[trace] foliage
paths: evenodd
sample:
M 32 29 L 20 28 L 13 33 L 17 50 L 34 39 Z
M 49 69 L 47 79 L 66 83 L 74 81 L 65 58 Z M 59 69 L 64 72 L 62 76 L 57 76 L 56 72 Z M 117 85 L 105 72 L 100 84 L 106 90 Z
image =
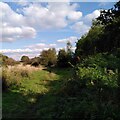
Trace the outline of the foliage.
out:
M 60 49 L 58 53 L 57 61 L 57 65 L 60 67 L 69 67 L 70 66 L 69 62 L 72 63 L 73 63 L 74 54 L 72 50 L 72 43 L 71 45 L 70 41 L 68 41 L 66 46 L 66 50 L 64 49 Z
M 40 57 L 40 62 L 42 65 L 49 66 L 55 65 L 57 60 L 56 52 L 55 48 L 50 48 L 52 49 L 44 50 L 42 51 Z
M 22 56 L 21 58 L 21 62 L 25 63 L 23 64 L 28 64 L 30 60 L 28 56 Z
M 95 67 L 93 68 L 99 67 L 103 69 L 107 68 L 105 69 L 107 70 L 113 70 L 115 73 L 116 69 L 118 69 L 120 61 L 120 59 L 114 55 L 113 54 L 103 53 L 105 54 L 98 53 L 100 54 L 97 54 L 93 56 L 89 56 L 89 57 L 84 59 L 81 63 L 80 66 L 83 67 Z
M 21 85 L 17 87 L 11 88 L 11 91 L 7 93 L 5 91 L 3 94 L 3 116 L 4 118 L 8 118 L 12 117 L 16 118 L 20 117 L 23 118 L 27 117 L 28 118 L 32 118 L 30 117 L 37 119 L 37 118 L 50 119 L 56 118 L 57 119 L 61 118 L 62 119 L 73 119 L 78 118 L 82 120 L 85 119 L 94 120 L 98 119 L 102 120 L 107 119 L 118 119 L 119 117 L 119 108 L 116 101 L 117 100 L 116 91 L 117 86 L 116 85 L 116 77 L 117 77 L 115 72 L 111 73 L 107 73 L 100 68 L 89 67 L 89 63 L 87 67 L 78 65 L 76 69 L 76 74 L 78 75 L 74 78 L 76 79 L 71 79 L 73 75 L 71 74 L 75 72 L 71 69 L 69 68 L 63 70 L 63 69 L 57 68 L 51 69 L 51 74 L 49 71 L 45 70 L 36 71 L 32 72 L 30 79 L 26 79 L 22 80 Z M 100 84 L 94 82 L 99 81 L 100 78 Z M 18 110 L 21 109 L 21 111 Z M 17 97 L 17 102 L 16 100 Z
M 9 58 L 9 57 L 2 54 L 0 54 L 0 65 L 3 66 L 11 65 L 12 66 L 18 64 L 19 62 L 14 60 L 13 58 Z
M 120 42 L 119 40 L 120 36 L 119 32 L 120 34 L 120 12 L 119 5 L 120 7 L 120 2 L 119 2 L 114 5 L 116 6 L 108 10 L 102 10 L 99 17 L 95 20 L 94 21 L 92 26 L 88 33 L 82 37 L 81 38 L 77 43 L 76 46 L 76 55 L 79 56 L 85 56 L 92 55 L 97 53 L 110 52 L 116 51 L 119 47 L 120 49 Z
M 35 57 L 31 59 L 30 58 L 30 63 L 31 65 L 36 67 L 39 66 L 40 62 L 40 57 Z
M 67 67 L 68 65 L 68 61 L 67 54 L 65 50 L 66 49 L 61 49 L 60 51 L 59 49 L 58 56 L 57 65 L 60 67 Z
M 101 14 L 100 15 L 97 19 L 98 20 L 98 24 L 104 24 L 104 25 L 112 23 L 115 19 L 119 17 L 120 13 L 120 1 L 118 1 L 114 6 L 113 8 L 106 10 L 101 10 Z
M 82 81 L 80 82 L 84 82 L 85 87 L 87 85 L 95 85 L 97 84 L 102 85 L 101 87 L 105 85 L 108 86 L 112 87 L 116 87 L 117 85 L 117 73 L 115 73 L 112 71 L 108 73 L 104 72 L 98 68 L 86 67 L 88 68 L 83 67 L 82 69 L 81 66 L 77 72 L 78 76 L 78 78 Z
M 65 109 L 64 112 L 63 116 L 65 117 L 66 116 L 70 118 L 75 118 L 95 120 L 98 119 L 102 120 L 105 119 L 119 119 L 119 108 L 117 107 L 119 103 L 118 99 L 117 90 L 119 87 L 118 78 L 119 80 L 118 73 L 118 66 L 120 62 L 120 59 L 116 58 L 116 56 L 105 54 L 98 54 L 85 59 L 79 64 L 73 68 L 73 77 L 64 83 L 64 84 L 60 90 L 59 93 L 62 97 L 66 96 L 70 102 L 65 104 L 66 107 L 68 103 L 68 109 Z
M 47 119 L 51 118 L 52 119 L 54 114 L 55 115 L 58 111 L 55 109 L 60 106 L 59 105 L 57 100 L 57 96 L 55 94 L 59 89 L 62 85 L 64 81 L 68 76 L 70 71 L 67 70 L 69 69 L 64 69 L 64 71 L 61 69 L 54 69 L 53 71 L 56 73 L 51 72 L 50 74 L 49 72 L 45 70 L 41 70 L 33 71 L 32 72 L 30 75 L 30 79 L 24 78 L 26 79 L 22 79 L 21 83 L 19 86 L 15 87 L 10 87 L 10 90 L 6 92 L 3 92 L 3 104 L 2 102 L 3 108 L 2 106 L 3 114 L 3 119 L 11 119 L 15 118 L 16 119 L 20 118 L 25 119 L 23 118 L 32 119 L 30 118 L 38 119 L 36 118 L 45 119 L 45 118 Z
M 2 74 L 2 76 L 0 76 L 0 80 L 2 80 L 2 91 L 4 91 L 8 89 L 8 87 L 6 79 L 7 77 L 5 73 L 4 72 L 0 74 Z
M 40 118 L 43 119 L 75 119 L 77 118 L 83 120 L 120 120 L 120 113 L 119 115 L 120 108 L 120 96 L 119 98 L 120 90 L 120 57 L 119 52 L 120 54 L 119 46 L 120 48 L 119 35 L 120 30 L 119 28 L 120 18 L 119 20 L 120 2 L 115 4 L 115 9 L 110 10 L 101 12 L 101 17 L 94 21 L 90 31 L 79 40 L 78 41 L 76 47 L 77 47 L 75 55 L 78 64 L 75 66 L 71 64 L 72 68 L 70 69 L 53 68 L 33 72 L 28 80 L 29 74 L 26 72 L 22 71 L 15 71 L 19 69 L 14 69 L 14 71 L 4 71 L 3 77 L 5 81 L 3 85 L 7 87 L 12 84 L 18 85 L 17 81 L 21 81 L 21 85 L 16 88 L 11 86 L 9 93 L 3 93 L 3 116 L 7 118 L 15 116 L 15 118 L 20 117 L 26 117 L 38 119 Z M 66 67 L 73 57 L 70 43 L 67 43 L 67 49 L 66 51 L 63 49 L 58 52 L 58 57 L 57 62 L 58 66 L 62 67 Z M 47 66 L 56 65 L 56 52 L 52 49 L 42 51 L 40 58 L 40 63 Z M 19 100 L 16 103 L 16 98 Z
M 95 26 L 91 28 L 87 35 L 82 36 L 80 40 L 79 39 L 76 45 L 76 55 L 78 56 L 83 55 L 81 56 L 86 56 L 94 54 L 98 51 L 100 51 L 99 47 L 96 45 L 96 42 L 98 42 L 100 38 L 103 33 L 103 29 L 105 29 L 101 26 Z M 100 45 L 102 44 L 99 44 L 100 48 L 101 46 Z

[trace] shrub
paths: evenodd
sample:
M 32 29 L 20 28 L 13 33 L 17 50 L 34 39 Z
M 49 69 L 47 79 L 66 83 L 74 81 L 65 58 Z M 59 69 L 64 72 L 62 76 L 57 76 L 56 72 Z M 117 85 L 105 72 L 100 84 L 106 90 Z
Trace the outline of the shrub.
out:
M 94 67 L 94 68 L 98 67 L 102 68 L 106 68 L 110 70 L 113 70 L 115 73 L 115 71 L 118 67 L 120 62 L 120 59 L 115 56 L 111 54 L 107 55 L 109 54 L 105 53 L 103 54 L 99 54 L 92 56 L 90 56 L 82 61 L 81 64 L 78 65 L 81 67 Z
M 67 98 L 68 99 L 68 103 L 67 103 L 69 107 L 65 110 L 65 114 L 62 114 L 70 118 L 79 118 L 87 120 L 87 119 L 91 120 L 95 120 L 97 119 L 101 120 L 106 119 L 118 119 L 119 117 L 119 110 L 118 105 L 119 101 L 117 102 L 118 97 L 117 99 L 118 79 L 118 73 L 119 72 L 115 71 L 116 65 L 119 64 L 114 62 L 118 60 L 113 56 L 111 55 L 107 56 L 99 55 L 98 56 L 90 57 L 84 61 L 82 61 L 82 64 L 77 65 L 74 70 L 74 74 L 73 78 L 69 79 L 62 87 L 58 93 L 59 94 L 63 97 Z M 116 64 L 112 65 L 114 66 L 110 65 L 113 67 L 113 70 L 109 69 L 106 68 L 110 66 L 108 66 L 111 62 Z
M 75 67 L 73 71 L 73 78 L 65 83 L 65 85 L 61 88 L 60 92 L 64 93 L 63 94 L 72 95 L 81 94 L 79 93 L 83 90 L 81 89 L 89 89 L 91 88 L 95 90 L 100 91 L 102 89 L 106 91 L 106 88 L 112 88 L 110 89 L 117 88 L 118 86 L 118 71 L 117 69 L 119 65 L 120 60 L 111 54 L 112 55 L 102 54 L 96 54 L 98 55 L 90 56 L 82 61 L 82 62 Z
M 31 66 L 38 67 L 39 66 L 39 62 L 37 61 L 35 61 L 31 63 Z
M 28 63 L 30 59 L 29 58 L 28 56 L 22 56 L 21 58 L 21 62 L 24 62 L 26 65 Z

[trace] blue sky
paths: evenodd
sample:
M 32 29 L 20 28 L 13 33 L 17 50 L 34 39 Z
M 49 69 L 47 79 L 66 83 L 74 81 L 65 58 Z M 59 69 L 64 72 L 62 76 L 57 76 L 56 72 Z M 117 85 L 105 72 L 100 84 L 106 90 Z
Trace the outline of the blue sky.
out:
M 88 2 L 76 2 L 68 3 L 70 2 L 62 3 L 43 3 L 37 2 L 39 3 L 21 2 L 0 2 L 0 8 L 2 8 L 2 11 L 0 11 L 0 16 L 2 19 L 2 39 L 0 40 L 2 44 L 2 48 L 0 51 L 1 52 L 8 56 L 18 60 L 20 59 L 22 55 L 27 55 L 30 57 L 34 57 L 39 55 L 42 50 L 45 50 L 49 48 L 56 48 L 57 51 L 62 48 L 65 48 L 66 44 L 67 41 L 71 41 L 71 42 L 73 46 L 73 51 L 75 48 L 75 42 L 83 35 L 89 31 L 93 19 L 94 19 L 99 16 L 100 12 L 98 11 L 101 9 L 108 9 L 112 7 L 113 7 L 114 3 L 112 2 L 106 3 L 108 2 L 95 2 L 97 3 L 92 2 L 86 3 Z

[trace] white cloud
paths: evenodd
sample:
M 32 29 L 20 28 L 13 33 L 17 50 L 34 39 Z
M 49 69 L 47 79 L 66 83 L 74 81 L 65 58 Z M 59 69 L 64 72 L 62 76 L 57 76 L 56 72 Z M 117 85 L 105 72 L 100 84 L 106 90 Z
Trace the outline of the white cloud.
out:
M 6 3 L 0 2 L 0 6 L 1 10 L 0 12 L 0 16 L 2 20 L 3 24 L 6 23 L 6 25 L 17 26 L 25 25 L 24 16 L 21 14 L 19 14 L 12 10 L 8 4 Z
M 72 20 L 73 21 L 79 20 L 82 16 L 82 12 L 77 12 L 73 11 L 68 14 L 68 19 Z
M 17 60 L 21 60 L 19 59 L 24 55 L 31 57 L 30 58 L 40 55 L 40 52 L 43 50 L 48 50 L 50 48 L 56 47 L 56 44 L 52 44 L 38 43 L 39 44 L 34 44 L 30 46 L 26 46 L 25 48 L 21 49 L 1 49 L 0 52 L 1 53 L 13 58 Z
M 45 49 L 47 49 L 51 48 L 56 47 L 56 44 L 49 44 L 41 43 L 37 43 L 39 44 L 35 44 L 27 46 L 23 49 L 4 49 L 0 50 L 0 53 L 26 53 L 39 52 Z
M 18 5 L 25 6 L 29 5 L 31 3 L 27 0 L 14 0 Z
M 2 40 L 0 40 L 1 41 L 9 41 L 9 42 L 21 39 L 34 38 L 35 38 L 38 31 L 44 29 L 59 29 L 63 28 L 68 27 L 68 26 L 77 32 L 81 35 L 87 32 L 90 28 L 92 19 L 93 19 L 99 16 L 100 15 L 100 11 L 98 10 L 96 10 L 89 14 L 85 16 L 82 16 L 82 12 L 78 11 L 77 12 L 78 4 L 74 3 L 72 3 L 72 4 L 68 2 L 64 3 L 60 2 L 61 3 L 54 3 L 52 2 L 48 3 L 44 6 L 40 3 L 34 2 L 36 3 L 31 3 L 26 5 L 28 6 L 24 6 L 19 9 L 18 8 L 19 13 L 15 12 L 7 3 L 0 2 L 0 6 L 2 9 L 2 11 L 0 11 L 0 18 L 2 18 L 3 22 L 2 24 L 1 22 L 1 27 L 0 32 L 2 32 Z M 69 25 L 73 24 L 70 27 Z M 21 0 L 20 0 L 21 2 L 23 1 Z M 66 40 L 61 40 L 64 41 Z
M 91 27 L 92 23 L 92 20 L 96 18 L 100 15 L 100 10 L 96 10 L 92 12 L 93 13 L 88 14 L 85 16 L 81 18 L 81 20 L 72 25 L 71 28 L 81 35 L 82 35 L 88 32 Z
M 76 49 L 76 47 L 72 47 L 72 51 L 75 51 Z
M 2 10 L 1 12 L 0 10 L 0 17 L 2 20 L 1 28 L 0 29 L 0 33 L 2 33 L 2 39 L 0 39 L 0 41 L 4 41 L 2 42 L 6 41 L 9 42 L 14 41 L 18 39 L 30 38 L 34 38 L 36 35 L 36 30 L 33 28 L 26 25 L 25 17 L 21 14 L 19 14 L 15 12 L 10 8 L 8 4 L 0 2 L 0 6 Z
M 77 4 L 71 4 L 68 2 L 62 3 L 49 3 L 45 5 L 47 6 L 43 6 L 39 3 L 32 3 L 28 4 L 28 2 L 26 7 L 26 2 L 21 2 L 24 0 L 21 0 L 17 3 L 23 3 L 23 6 L 19 9 L 16 10 L 20 12 L 18 12 L 14 11 L 7 3 L 0 2 L 0 6 L 2 10 L 1 12 L 0 10 L 0 18 L 1 18 L 3 23 L 1 23 L 2 26 L 0 27 L 4 30 L 0 30 L 2 31 L 2 37 L 3 37 L 2 41 L 13 41 L 18 40 L 24 38 L 32 38 L 36 36 L 37 30 L 48 29 L 56 29 L 64 28 L 68 26 L 70 22 L 74 22 L 79 20 L 82 16 L 82 14 L 81 12 L 76 10 L 78 6 Z
M 81 21 L 76 23 L 71 27 L 71 28 L 77 32 L 81 35 L 82 35 L 88 32 L 90 28 L 90 26 L 85 24 Z
M 27 7 L 23 8 L 23 12 L 26 17 L 26 19 L 29 19 L 28 24 L 29 24 L 35 27 L 42 29 L 59 28 L 63 28 L 67 26 L 69 21 L 74 21 L 78 20 L 82 17 L 82 13 L 80 11 L 76 11 L 77 4 L 76 6 L 76 4 L 72 4 L 72 5 L 69 3 L 47 3 L 49 4 L 45 7 L 44 7 L 40 4 L 36 4 L 34 3 Z
M 6 26 L 8 27 L 3 27 L 3 29 L 1 30 L 0 31 L 2 31 L 2 40 L 1 38 L 0 41 L 9 42 L 15 41 L 16 39 L 29 38 L 34 38 L 36 34 L 36 30 L 34 28 L 28 27 L 14 27 Z
M 36 44 L 31 45 L 25 47 L 27 48 L 34 49 L 34 48 L 39 49 L 45 49 L 54 48 L 58 45 L 54 44 L 50 44 L 40 43 L 38 43 Z
M 62 17 L 56 16 L 57 15 L 53 12 L 48 10 L 50 9 L 40 6 L 42 5 L 35 4 L 34 4 L 30 5 L 30 6 L 23 9 L 24 15 L 26 16 L 26 20 L 28 20 L 29 18 L 28 24 L 38 29 L 40 28 L 41 29 L 59 28 L 62 28 L 66 26 L 67 25 L 67 21 L 66 23 L 65 19 L 61 18 Z
M 27 57 L 32 58 L 40 55 L 40 52 L 37 52 L 33 53 L 17 53 L 11 54 L 10 53 L 8 54 L 6 53 L 4 54 L 16 60 L 20 60 L 22 56 L 29 56 Z
M 36 43 L 38 44 L 34 44 L 26 46 L 22 49 L 23 48 L 17 49 L 2 49 L 1 48 L 0 53 L 2 53 L 17 60 L 21 60 L 19 59 L 24 55 L 26 55 L 30 57 L 30 58 L 33 57 L 40 55 L 40 52 L 43 50 L 48 50 L 50 48 L 55 48 L 58 54 L 59 49 L 65 48 L 66 50 L 66 46 L 64 46 L 62 47 L 54 43 L 54 44 Z M 67 41 L 71 41 L 69 42 L 74 43 L 77 39 L 77 37 L 73 36 L 70 37 L 65 39 L 57 40 L 58 43 L 66 43 Z M 75 47 L 72 47 L 73 52 L 75 49 Z
M 56 41 L 59 43 L 67 43 L 67 41 L 71 41 L 69 42 L 74 43 L 76 42 L 78 38 L 75 36 L 71 36 L 71 37 L 63 39 L 60 39 Z
M 11 53 L 9 54 L 14 53 L 28 53 L 41 51 L 43 49 L 32 49 L 26 48 L 24 49 L 4 49 L 0 50 L 0 53 Z
M 91 13 L 87 15 L 83 18 L 83 21 L 87 24 L 91 25 L 93 19 L 97 18 L 100 14 L 100 10 L 96 10 Z

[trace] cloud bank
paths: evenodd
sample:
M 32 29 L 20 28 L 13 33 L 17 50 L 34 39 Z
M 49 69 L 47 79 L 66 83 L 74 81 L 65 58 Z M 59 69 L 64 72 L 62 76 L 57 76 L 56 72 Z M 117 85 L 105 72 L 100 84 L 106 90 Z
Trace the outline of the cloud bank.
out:
M 76 3 L 74 3 L 70 4 L 69 2 L 63 3 L 48 3 L 45 5 L 44 6 L 40 3 L 34 2 L 36 3 L 28 3 L 24 2 L 24 3 L 24 5 L 15 11 L 6 3 L 0 2 L 0 6 L 2 11 L 0 11 L 0 19 L 2 19 L 1 28 L 0 27 L 0 32 L 2 32 L 2 39 L 0 39 L 0 41 L 7 42 L 9 42 L 23 39 L 34 38 L 36 37 L 38 31 L 42 30 L 53 29 L 53 30 L 58 29 L 63 29 L 67 27 L 70 29 L 74 30 L 80 34 L 80 35 L 85 33 L 86 31 L 87 33 L 90 28 L 92 19 L 94 19 L 99 16 L 100 13 L 99 10 L 96 10 L 92 12 L 92 13 L 85 16 L 84 17 L 82 12 L 77 10 L 79 7 L 80 6 Z M 23 3 L 23 2 L 21 2 L 19 3 Z

